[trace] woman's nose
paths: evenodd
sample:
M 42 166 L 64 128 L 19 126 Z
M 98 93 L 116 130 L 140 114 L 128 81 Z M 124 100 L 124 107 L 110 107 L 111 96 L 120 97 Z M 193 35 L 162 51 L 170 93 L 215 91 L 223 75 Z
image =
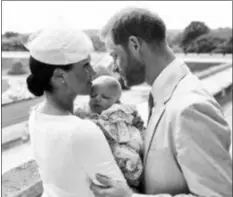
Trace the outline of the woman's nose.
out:
M 93 65 L 90 65 L 89 70 L 89 74 L 91 79 L 93 79 L 95 77 L 96 73 L 92 66 Z

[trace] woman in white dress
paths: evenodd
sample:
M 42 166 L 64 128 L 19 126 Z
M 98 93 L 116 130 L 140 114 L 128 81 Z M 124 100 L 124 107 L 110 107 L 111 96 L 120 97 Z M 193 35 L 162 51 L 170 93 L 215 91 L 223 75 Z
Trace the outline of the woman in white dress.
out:
M 94 196 L 89 187 L 91 181 L 96 182 L 95 174 L 100 173 L 113 177 L 117 180 L 124 180 L 123 176 L 114 159 L 109 146 L 103 134 L 95 124 L 88 120 L 82 120 L 73 115 L 73 102 L 76 96 L 87 94 L 90 88 L 91 82 L 91 78 L 93 71 L 90 65 L 90 53 L 92 49 L 92 45 L 91 41 L 83 32 L 67 28 L 56 27 L 48 29 L 44 29 L 27 43 L 27 47 L 30 53 L 30 57 L 29 64 L 31 73 L 27 79 L 27 83 L 29 91 L 36 96 L 40 96 L 44 95 L 44 101 L 35 106 L 32 110 L 29 119 L 29 129 L 34 156 L 39 168 L 44 190 L 42 197 L 92 197 Z

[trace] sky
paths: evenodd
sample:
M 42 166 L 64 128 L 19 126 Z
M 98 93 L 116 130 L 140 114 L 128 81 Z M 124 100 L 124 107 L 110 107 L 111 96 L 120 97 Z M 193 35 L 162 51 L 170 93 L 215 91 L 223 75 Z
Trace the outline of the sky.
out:
M 100 29 L 114 13 L 126 7 L 141 7 L 149 9 L 160 15 L 169 29 L 176 29 L 183 30 L 192 21 L 203 21 L 211 28 L 228 27 L 232 27 L 232 1 L 155 1 L 2 1 L 2 33 L 9 31 L 13 31 L 21 33 L 28 33 L 36 31 L 42 28 L 50 26 L 61 19 L 67 23 L 80 29 Z

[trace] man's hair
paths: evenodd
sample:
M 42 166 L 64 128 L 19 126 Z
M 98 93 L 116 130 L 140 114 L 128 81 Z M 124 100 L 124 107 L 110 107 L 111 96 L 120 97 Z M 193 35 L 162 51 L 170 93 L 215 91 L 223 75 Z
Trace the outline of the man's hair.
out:
M 128 42 L 128 37 L 133 36 L 143 40 L 149 44 L 155 42 L 160 43 L 166 41 L 166 27 L 163 21 L 157 14 L 153 13 L 148 10 L 140 8 L 127 8 L 115 14 L 107 23 L 103 28 L 100 34 L 101 39 L 105 39 L 109 34 L 115 44 L 120 44 L 126 46 Z

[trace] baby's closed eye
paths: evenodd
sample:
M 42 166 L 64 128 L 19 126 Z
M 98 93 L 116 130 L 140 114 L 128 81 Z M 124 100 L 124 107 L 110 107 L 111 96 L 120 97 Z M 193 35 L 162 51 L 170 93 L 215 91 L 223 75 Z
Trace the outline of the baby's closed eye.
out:
M 111 99 L 111 97 L 104 95 L 102 95 L 102 98 L 107 99 Z

